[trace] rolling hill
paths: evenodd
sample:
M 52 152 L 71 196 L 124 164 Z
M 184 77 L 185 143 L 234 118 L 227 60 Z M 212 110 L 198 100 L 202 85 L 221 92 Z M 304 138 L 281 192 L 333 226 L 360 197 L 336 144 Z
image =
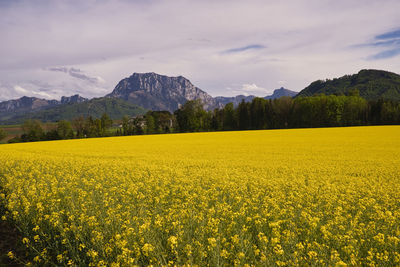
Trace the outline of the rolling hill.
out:
M 324 94 L 328 95 L 332 94 L 339 95 L 346 95 L 357 89 L 359 92 L 360 96 L 368 100 L 373 100 L 382 99 L 400 101 L 400 75 L 382 70 L 364 69 L 353 75 L 346 75 L 339 78 L 323 80 L 319 80 L 312 83 L 300 92 L 296 97 L 304 97 L 319 94 Z

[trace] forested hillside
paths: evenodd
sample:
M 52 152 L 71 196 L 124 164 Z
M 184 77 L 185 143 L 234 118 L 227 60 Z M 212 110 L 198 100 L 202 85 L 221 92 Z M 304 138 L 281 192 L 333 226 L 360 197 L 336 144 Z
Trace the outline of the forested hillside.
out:
M 323 80 L 319 80 L 312 83 L 300 92 L 296 97 L 312 96 L 317 94 L 336 95 L 350 95 L 359 92 L 360 96 L 368 100 L 376 100 L 380 99 L 393 100 L 400 100 L 400 75 L 390 72 L 379 70 L 363 70 L 353 75 L 346 75 L 339 78 Z

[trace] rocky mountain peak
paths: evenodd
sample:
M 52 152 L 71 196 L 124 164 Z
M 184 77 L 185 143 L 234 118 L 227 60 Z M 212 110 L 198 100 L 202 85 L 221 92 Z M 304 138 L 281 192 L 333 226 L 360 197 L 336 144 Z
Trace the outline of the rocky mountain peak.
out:
M 82 97 L 78 94 L 76 94 L 74 95 L 69 97 L 63 96 L 61 98 L 61 104 L 68 104 L 79 103 L 84 102 L 89 100 L 89 99 Z
M 168 110 L 172 112 L 176 110 L 188 100 L 200 99 L 203 103 L 206 109 L 211 109 L 216 107 L 216 101 L 208 94 L 195 86 L 187 79 L 181 76 L 175 77 L 171 77 L 151 72 L 149 73 L 133 73 L 131 76 L 120 81 L 115 88 L 112 93 L 108 94 L 107 97 L 121 98 L 131 103 L 139 105 L 147 109 L 156 110 Z

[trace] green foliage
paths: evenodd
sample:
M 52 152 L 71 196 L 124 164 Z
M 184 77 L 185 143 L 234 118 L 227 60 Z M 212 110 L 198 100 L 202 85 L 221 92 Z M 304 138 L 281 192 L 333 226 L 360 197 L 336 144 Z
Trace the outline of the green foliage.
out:
M 57 131 L 56 129 L 57 134 L 60 139 L 70 139 L 74 137 L 74 133 L 70 122 L 68 121 L 62 120 L 57 123 Z
M 107 136 L 108 134 L 108 130 L 112 125 L 113 121 L 110 118 L 107 113 L 105 113 L 101 116 L 100 120 L 101 128 L 100 126 L 101 131 L 101 133 L 100 131 L 101 136 Z
M 400 75 L 394 73 L 378 70 L 361 70 L 358 74 L 350 75 L 346 75 L 340 78 L 322 81 L 320 80 L 312 83 L 298 94 L 296 97 L 304 97 L 319 94 L 331 95 L 332 94 L 337 95 L 360 96 L 368 100 L 377 100 L 381 98 L 387 100 L 393 100 L 400 101 Z
M 29 119 L 35 119 L 44 122 L 56 122 L 62 120 L 67 120 L 71 121 L 75 118 L 82 116 L 87 117 L 100 118 L 106 112 L 111 119 L 120 119 L 125 115 L 134 116 L 141 115 L 147 111 L 143 108 L 120 99 L 112 98 L 107 98 L 97 98 L 86 102 L 70 104 L 65 104 L 31 113 L 25 114 L 18 114 L 13 117 L 3 121 L 3 123 L 13 124 L 17 124 Z
M 0 129 L 0 141 L 4 139 L 7 135 L 6 131 L 1 128 Z
M 76 132 L 76 136 L 77 138 L 81 138 L 84 137 L 85 127 L 85 118 L 83 116 L 79 116 L 79 117 L 74 118 L 72 122 L 73 128 L 74 128 Z
M 39 141 L 44 139 L 45 134 L 40 121 L 36 120 L 26 120 L 23 125 L 22 128 L 24 132 L 24 133 L 21 137 L 22 140 L 31 142 L 32 141 Z
M 153 116 L 149 113 L 147 113 L 145 117 L 146 121 L 146 133 L 149 134 L 153 134 L 155 131 L 155 121 Z
M 181 109 L 178 109 L 175 113 L 179 128 L 181 132 L 187 132 L 204 131 L 210 129 L 211 125 L 211 114 L 205 111 L 202 104 L 200 100 L 193 100 L 185 102 Z

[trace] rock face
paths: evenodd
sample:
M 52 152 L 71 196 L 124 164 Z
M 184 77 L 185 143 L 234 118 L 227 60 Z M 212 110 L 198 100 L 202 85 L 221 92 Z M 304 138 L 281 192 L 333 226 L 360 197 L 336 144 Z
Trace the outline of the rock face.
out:
M 63 96 L 61 98 L 61 104 L 67 104 L 80 103 L 88 101 L 89 99 L 82 97 L 79 95 L 77 94 L 69 97 Z
M 24 96 L 18 99 L 5 101 L 0 103 L 0 113 L 22 112 L 26 112 L 39 110 L 56 106 L 62 104 L 79 103 L 89 100 L 78 95 L 73 96 L 67 97 L 63 96 L 60 101 L 54 100 L 50 100 L 42 99 L 34 97 L 28 97 Z
M 5 112 L 5 113 L 9 112 L 24 111 L 36 110 L 52 106 L 59 104 L 60 103 L 56 100 L 49 100 L 41 99 L 34 97 L 27 97 L 25 96 L 18 99 L 1 102 L 0 103 L 0 112 Z
M 188 100 L 193 100 L 200 99 L 204 105 L 204 108 L 209 110 L 218 106 L 214 98 L 205 92 L 195 86 L 187 79 L 181 76 L 177 77 L 170 77 L 153 73 L 134 73 L 133 75 L 120 81 L 112 92 L 105 97 L 120 98 L 129 102 L 151 110 L 167 110 L 172 112 L 176 110 Z

